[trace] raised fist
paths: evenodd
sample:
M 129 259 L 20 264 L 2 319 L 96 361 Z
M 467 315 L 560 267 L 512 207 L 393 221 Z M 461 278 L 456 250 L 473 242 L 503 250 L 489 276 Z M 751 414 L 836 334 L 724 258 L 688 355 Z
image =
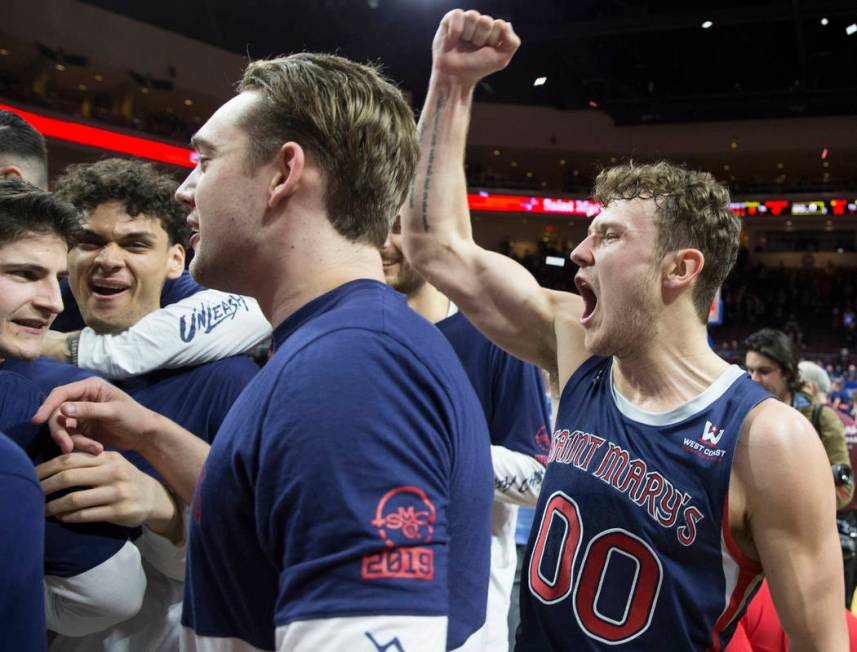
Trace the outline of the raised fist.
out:
M 520 39 L 514 32 L 510 23 L 500 19 L 495 19 L 472 10 L 464 12 L 459 8 L 446 14 L 440 24 L 433 41 L 433 67 L 435 73 L 455 78 L 461 82 L 474 85 L 481 79 L 506 67 L 520 44 Z

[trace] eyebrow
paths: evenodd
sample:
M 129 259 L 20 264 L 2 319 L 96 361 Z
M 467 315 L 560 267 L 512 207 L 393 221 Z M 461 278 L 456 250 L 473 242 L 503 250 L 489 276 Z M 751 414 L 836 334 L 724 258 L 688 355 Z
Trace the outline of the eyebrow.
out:
M 150 241 L 155 241 L 157 236 L 147 231 L 134 231 L 119 236 L 115 241 L 125 241 L 139 239 Z M 87 227 L 83 227 L 83 234 L 81 239 L 99 242 L 107 242 L 107 239 L 95 231 Z
M 49 269 L 39 264 L 23 262 L 7 262 L 0 265 L 3 271 L 27 271 L 42 275 L 46 275 L 51 273 Z
M 216 147 L 209 141 L 202 137 L 198 134 L 194 134 L 190 140 L 192 146 L 194 150 L 204 150 L 210 153 L 216 152 Z
M 596 224 L 591 224 L 587 230 L 587 236 L 591 235 L 596 232 L 601 233 L 611 228 L 622 229 L 623 227 L 618 222 L 608 221 L 603 221 Z

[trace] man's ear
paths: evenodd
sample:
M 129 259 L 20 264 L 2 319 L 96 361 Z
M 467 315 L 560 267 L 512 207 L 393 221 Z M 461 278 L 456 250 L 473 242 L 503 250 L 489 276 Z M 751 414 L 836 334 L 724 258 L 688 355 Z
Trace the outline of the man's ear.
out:
M 175 244 L 170 247 L 168 257 L 167 279 L 176 279 L 180 277 L 184 270 L 186 254 L 184 246 L 180 244 Z
M 9 164 L 4 166 L 0 167 L 0 176 L 5 177 L 3 178 L 12 176 L 17 177 L 22 180 L 26 180 L 23 172 L 20 167 L 15 165 Z
M 698 277 L 704 266 L 704 255 L 698 249 L 682 249 L 668 255 L 665 260 L 665 272 L 663 280 L 665 289 L 672 290 L 680 290 L 686 288 Z
M 306 160 L 303 148 L 297 143 L 291 141 L 283 144 L 277 153 L 274 163 L 275 169 L 275 174 L 271 182 L 269 202 L 269 207 L 273 208 L 294 194 L 299 187 L 303 177 Z

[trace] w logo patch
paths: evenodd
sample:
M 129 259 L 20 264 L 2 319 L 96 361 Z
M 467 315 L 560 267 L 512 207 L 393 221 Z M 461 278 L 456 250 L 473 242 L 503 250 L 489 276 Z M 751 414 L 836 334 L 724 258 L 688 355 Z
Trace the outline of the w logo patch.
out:
M 701 442 L 711 446 L 716 446 L 719 442 L 725 432 L 724 430 L 720 429 L 709 421 L 706 421 L 706 423 L 703 434 L 701 438 Z
M 386 643 L 380 643 L 368 632 L 363 632 L 369 639 L 379 652 L 405 652 L 405 651 L 400 642 L 398 636 Z

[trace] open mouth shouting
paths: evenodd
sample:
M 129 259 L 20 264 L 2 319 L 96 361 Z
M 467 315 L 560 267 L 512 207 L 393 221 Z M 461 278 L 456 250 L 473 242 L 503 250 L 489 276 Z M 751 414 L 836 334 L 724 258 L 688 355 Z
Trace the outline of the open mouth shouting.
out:
M 591 285 L 578 275 L 575 278 L 575 284 L 584 302 L 584 310 L 579 322 L 584 326 L 588 326 L 591 322 L 594 314 L 597 308 L 598 299 Z

